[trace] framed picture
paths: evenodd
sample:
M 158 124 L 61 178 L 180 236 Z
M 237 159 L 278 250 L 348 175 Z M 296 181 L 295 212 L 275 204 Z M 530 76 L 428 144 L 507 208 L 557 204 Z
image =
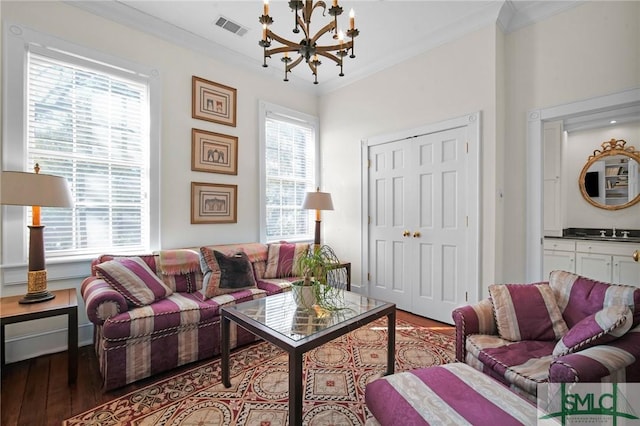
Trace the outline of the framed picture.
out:
M 226 174 L 237 175 L 238 137 L 231 136 L 197 129 L 192 129 L 192 161 L 191 170 L 198 171 Z
M 237 93 L 236 89 L 213 82 L 194 76 L 192 76 L 192 117 L 213 122 L 236 127 L 236 116 L 237 104 L 236 99 Z
M 191 182 L 191 224 L 202 224 L 233 223 L 237 223 L 237 185 L 204 183 L 200 182 Z

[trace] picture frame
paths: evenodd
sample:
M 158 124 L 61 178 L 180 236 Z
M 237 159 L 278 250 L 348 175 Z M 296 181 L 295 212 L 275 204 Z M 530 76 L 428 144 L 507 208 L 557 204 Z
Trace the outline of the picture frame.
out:
M 199 182 L 191 182 L 191 224 L 208 224 L 231 223 L 237 223 L 237 185 L 225 184 L 219 184 Z
M 236 127 L 237 97 L 237 89 L 207 80 L 196 76 L 192 76 L 192 118 L 204 120 L 234 127 Z
M 205 172 L 237 175 L 238 167 L 238 137 L 193 128 L 192 131 L 192 141 L 191 170 Z

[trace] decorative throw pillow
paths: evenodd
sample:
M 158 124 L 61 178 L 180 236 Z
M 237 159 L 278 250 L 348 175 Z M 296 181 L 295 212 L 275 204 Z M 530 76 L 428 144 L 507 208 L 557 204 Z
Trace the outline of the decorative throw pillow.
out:
M 264 274 L 264 278 L 280 278 L 294 276 L 299 276 L 300 274 L 295 265 L 298 258 L 307 254 L 309 247 L 309 243 L 276 243 L 269 245 L 266 269 Z
M 535 284 L 511 284 L 489 285 L 489 292 L 492 300 L 495 319 L 499 334 L 501 338 L 512 341 L 531 340 L 558 340 L 569 330 L 561 314 L 552 290 L 547 283 L 537 283 Z
M 103 279 L 116 290 L 123 295 L 128 302 L 136 306 L 145 306 L 162 299 L 172 294 L 172 290 L 164 284 L 143 260 L 139 257 L 121 257 L 100 264 L 95 266 L 97 276 Z
M 558 357 L 594 346 L 606 343 L 614 340 L 620 337 L 626 333 L 631 329 L 633 322 L 633 313 L 627 305 L 614 305 L 605 308 L 585 318 L 571 328 L 556 345 L 553 351 L 553 356 Z
M 201 265 L 204 274 L 203 287 L 206 298 L 209 298 L 249 288 L 256 288 L 256 283 L 251 263 L 248 258 L 247 254 L 243 252 L 238 252 L 228 255 L 218 251 L 205 247 L 201 247 Z

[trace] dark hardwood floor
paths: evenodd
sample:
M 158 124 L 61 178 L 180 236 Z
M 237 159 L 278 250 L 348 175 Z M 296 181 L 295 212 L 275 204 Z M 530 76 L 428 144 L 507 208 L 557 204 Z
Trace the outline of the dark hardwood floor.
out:
M 4 426 L 19 425 L 60 425 L 63 420 L 115 398 L 121 396 L 179 372 L 193 368 L 197 363 L 187 365 L 157 376 L 108 392 L 103 392 L 96 357 L 92 346 L 84 346 L 79 349 L 78 379 L 74 385 L 67 385 L 67 353 L 63 352 L 39 357 L 6 365 L 2 370 L 0 411 L 1 415 L 0 424 Z M 398 310 L 397 318 L 422 326 L 426 326 L 438 332 L 454 335 L 456 330 L 451 326 Z M 199 363 L 205 363 L 212 360 L 206 360 Z

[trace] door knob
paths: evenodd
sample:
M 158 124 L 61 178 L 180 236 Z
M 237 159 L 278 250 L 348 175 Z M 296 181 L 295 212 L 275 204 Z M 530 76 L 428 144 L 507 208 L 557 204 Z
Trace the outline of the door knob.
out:
M 640 250 L 635 250 L 632 256 L 632 257 L 636 262 L 640 261 Z
M 403 233 L 403 237 L 408 237 L 410 235 L 410 231 L 406 230 Z
M 413 237 L 416 238 L 420 237 L 421 235 L 419 231 L 417 231 L 413 233 Z

